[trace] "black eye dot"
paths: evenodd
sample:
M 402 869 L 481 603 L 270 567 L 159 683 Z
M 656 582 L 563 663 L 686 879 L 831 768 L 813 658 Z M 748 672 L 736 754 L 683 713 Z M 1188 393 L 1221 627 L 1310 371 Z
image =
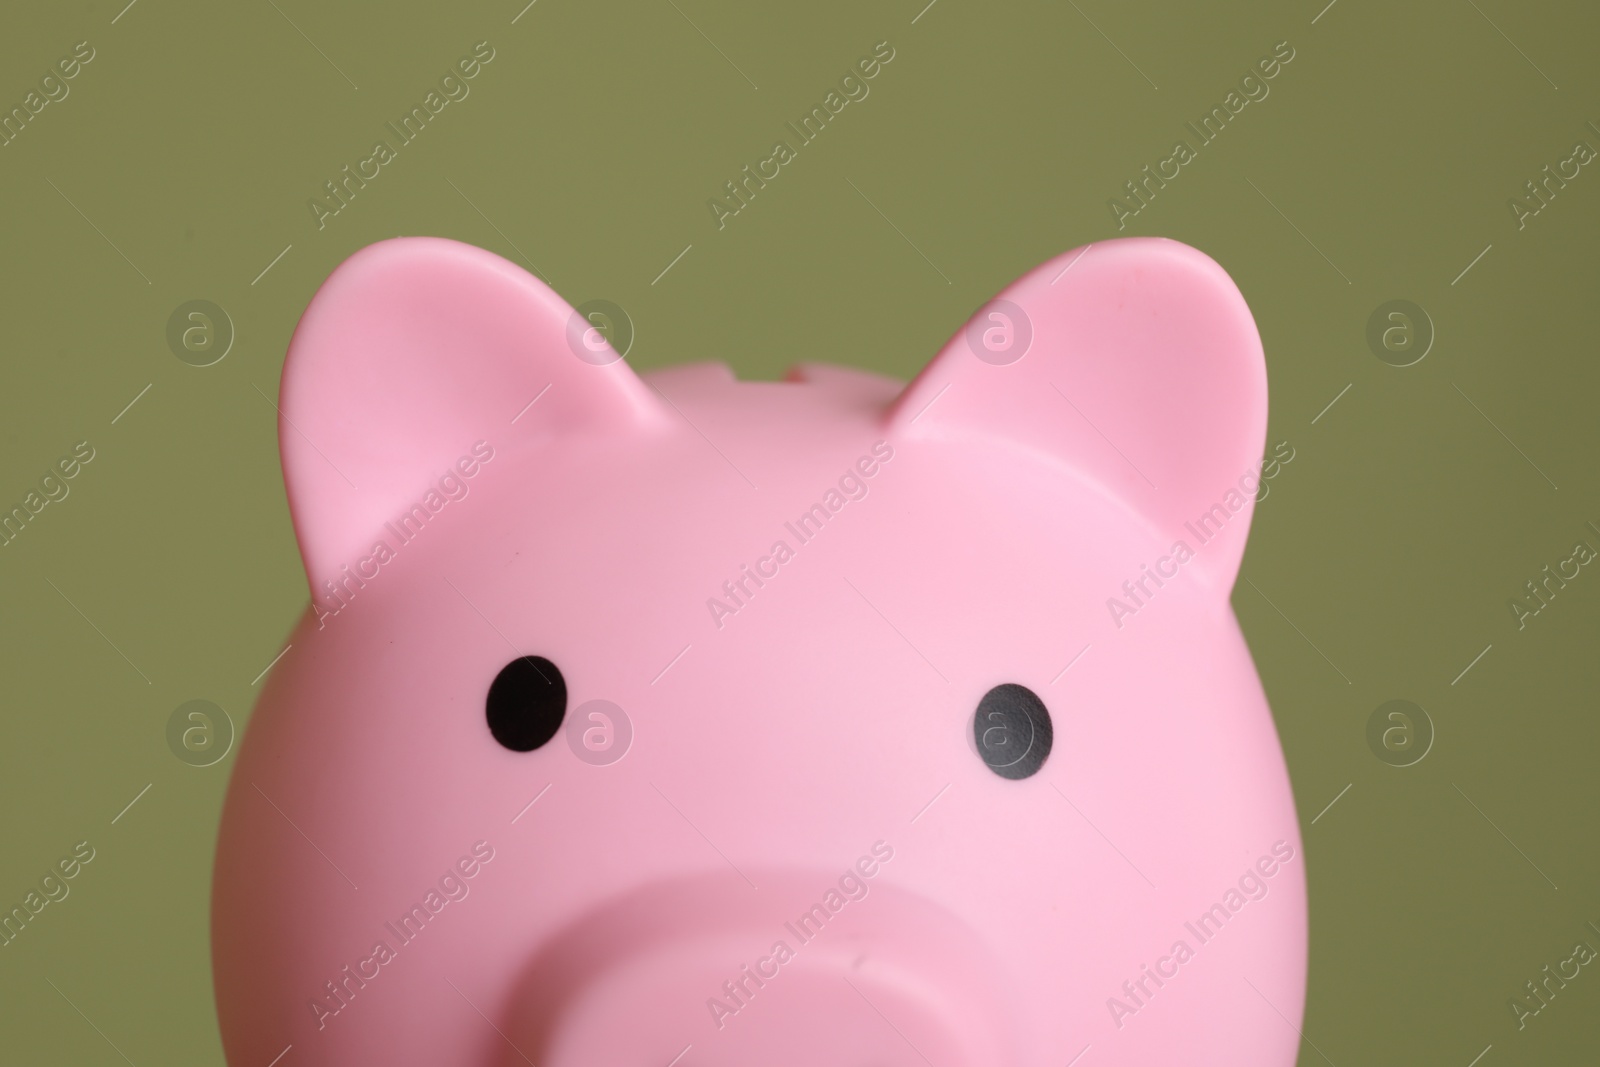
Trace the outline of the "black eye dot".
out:
M 524 752 L 535 750 L 549 741 L 561 727 L 566 710 L 567 691 L 561 671 L 550 660 L 536 656 L 524 656 L 510 662 L 500 671 L 491 685 L 486 700 L 486 716 L 491 733 L 500 744 L 510 750 Z
M 974 714 L 973 727 L 978 753 L 992 772 L 1006 779 L 1024 779 L 1036 773 L 1050 754 L 1053 742 L 1053 725 L 1047 708 L 1034 692 L 1020 684 L 1006 683 L 990 689 L 981 700 Z

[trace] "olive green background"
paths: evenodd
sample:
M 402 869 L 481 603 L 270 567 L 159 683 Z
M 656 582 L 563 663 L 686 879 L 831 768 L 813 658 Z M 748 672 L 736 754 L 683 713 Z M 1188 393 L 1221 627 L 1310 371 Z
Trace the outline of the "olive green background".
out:
M 0 1060 L 19 1063 L 220 1063 L 207 948 L 210 859 L 230 759 L 195 769 L 168 750 L 166 719 L 184 700 L 215 700 L 240 725 L 306 594 L 279 476 L 273 399 L 290 330 L 321 280 L 360 246 L 400 234 L 450 235 L 535 267 L 572 303 L 607 298 L 632 316 L 638 369 L 714 357 L 757 379 L 812 358 L 912 375 L 987 297 L 1048 256 L 1119 233 L 1106 203 L 1284 39 L 1294 61 L 1121 232 L 1171 236 L 1206 250 L 1229 270 L 1257 316 L 1270 368 L 1271 437 L 1296 449 L 1259 508 L 1234 602 L 1276 714 L 1301 812 L 1311 890 L 1311 975 L 1301 1064 L 1592 1064 L 1600 1037 L 1600 975 L 1591 965 L 1519 1032 L 1507 1001 L 1581 939 L 1600 948 L 1596 762 L 1600 574 L 1589 566 L 1520 631 L 1506 602 L 1581 539 L 1600 549 L 1596 343 L 1600 175 L 1589 165 L 1520 230 L 1506 202 L 1580 140 L 1600 148 L 1599 15 L 1572 5 L 1475 0 L 1191 4 L 924 2 L 758 5 L 702 0 L 314 4 L 306 0 L 90 0 L 7 9 L 0 32 L 0 104 L 9 110 L 81 39 L 97 56 L 0 156 L 3 352 L 0 505 L 18 504 L 55 460 L 88 439 L 97 456 L 0 556 L 4 736 L 0 744 L 0 905 L 9 910 L 80 839 L 98 855 L 0 957 Z M 870 88 L 721 231 L 705 205 L 881 39 L 897 50 Z M 497 52 L 470 88 L 320 231 L 306 204 L 480 40 Z M 1393 697 L 1423 705 L 1437 733 L 1426 759 L 1405 769 L 1386 765 L 1366 745 L 1367 717 Z M 237 333 L 226 359 L 203 369 L 178 360 L 165 339 L 168 315 L 192 298 L 224 307 Z M 1425 307 L 1437 334 L 1426 359 L 1397 369 L 1367 348 L 1367 317 L 1391 298 Z

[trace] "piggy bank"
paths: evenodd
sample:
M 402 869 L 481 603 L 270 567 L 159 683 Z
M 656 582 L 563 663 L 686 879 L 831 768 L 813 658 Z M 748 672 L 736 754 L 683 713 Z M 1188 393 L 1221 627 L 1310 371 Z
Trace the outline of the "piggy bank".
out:
M 1168 239 L 1107 240 L 1038 266 L 982 308 L 910 384 L 821 362 L 799 365 L 782 381 L 741 382 L 719 361 L 637 375 L 610 345 L 605 316 L 584 317 L 524 270 L 480 249 L 440 239 L 394 239 L 358 252 L 325 281 L 293 334 L 281 385 L 281 461 L 312 597 L 249 722 L 225 804 L 213 880 L 213 960 L 221 1033 L 233 1067 L 376 1064 L 569 1067 L 1082 1067 L 1165 1064 L 1289 1067 L 1299 1045 L 1307 950 L 1304 863 L 1286 767 L 1266 700 L 1229 602 L 1261 478 L 1266 412 L 1264 354 L 1248 307 L 1222 268 L 1201 253 Z

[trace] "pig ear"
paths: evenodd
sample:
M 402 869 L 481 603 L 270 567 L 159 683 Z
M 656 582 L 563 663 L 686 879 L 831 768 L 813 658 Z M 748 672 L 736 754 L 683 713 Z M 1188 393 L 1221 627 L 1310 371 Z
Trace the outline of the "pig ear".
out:
M 648 433 L 666 424 L 654 395 L 559 295 L 517 266 L 473 246 L 436 238 L 401 238 L 369 246 L 342 263 L 319 289 L 302 317 L 290 344 L 280 388 L 280 449 L 291 513 L 314 598 L 323 582 L 369 553 L 385 522 L 421 499 L 456 462 L 483 441 L 499 455 L 527 442 L 575 435 Z
M 1193 248 L 1163 238 L 1127 238 L 1094 244 L 1054 259 L 1019 279 L 977 313 L 898 398 L 889 416 L 894 429 L 909 438 L 1003 438 L 1079 472 L 1143 514 L 1159 537 L 1170 543 L 1182 540 L 1196 551 L 1192 566 L 1226 594 L 1236 577 L 1250 523 L 1266 428 L 1266 380 L 1262 346 L 1253 320 L 1240 291 L 1217 263 Z

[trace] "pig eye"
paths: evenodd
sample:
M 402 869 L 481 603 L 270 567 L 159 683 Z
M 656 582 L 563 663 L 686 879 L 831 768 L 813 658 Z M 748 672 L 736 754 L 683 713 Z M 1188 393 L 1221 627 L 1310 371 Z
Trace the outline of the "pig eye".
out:
M 486 717 L 492 735 L 505 748 L 520 752 L 532 751 L 546 744 L 561 728 L 567 704 L 567 691 L 561 671 L 550 660 L 537 656 L 524 656 L 512 661 L 502 668 L 491 685 L 486 700 Z
M 1053 742 L 1053 725 L 1047 708 L 1034 692 L 1020 684 L 1006 683 L 990 689 L 981 700 L 974 714 L 973 729 L 978 753 L 990 770 L 1006 779 L 1025 779 L 1036 773 L 1050 754 Z

